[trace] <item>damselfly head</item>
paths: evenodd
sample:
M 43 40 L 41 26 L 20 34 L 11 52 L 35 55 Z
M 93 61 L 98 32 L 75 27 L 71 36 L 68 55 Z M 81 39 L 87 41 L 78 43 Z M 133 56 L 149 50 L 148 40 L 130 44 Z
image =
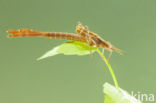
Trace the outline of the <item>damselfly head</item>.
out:
M 84 28 L 80 22 L 78 22 L 78 25 L 76 27 L 76 31 L 77 33 L 81 33 L 82 31 L 83 29 L 84 31 Z

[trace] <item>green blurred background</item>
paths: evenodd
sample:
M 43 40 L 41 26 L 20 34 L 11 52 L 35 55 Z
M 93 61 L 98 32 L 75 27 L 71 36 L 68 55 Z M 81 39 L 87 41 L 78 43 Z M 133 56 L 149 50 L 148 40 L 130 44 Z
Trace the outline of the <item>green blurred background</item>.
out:
M 6 33 L 7 30 L 12 29 L 28 28 L 43 31 L 68 32 L 75 33 L 75 27 L 80 20 L 83 24 L 88 25 L 90 30 L 99 34 L 104 39 L 109 41 L 117 47 L 125 51 L 124 57 L 114 53 L 110 61 L 118 80 L 120 87 L 131 93 L 131 91 L 145 93 L 150 94 L 148 93 L 156 94 L 156 71 L 155 67 L 156 49 L 155 45 L 156 31 L 156 0 L 0 0 L 0 103 L 103 103 L 103 98 L 102 85 L 106 82 L 113 84 L 112 78 L 106 66 L 97 53 L 94 56 L 92 60 L 89 55 L 85 56 L 69 56 L 59 55 L 39 61 L 36 61 L 36 59 L 54 47 L 66 41 L 63 40 L 58 40 L 42 38 L 7 38 L 8 33 Z M 108 56 L 108 52 L 106 52 L 106 56 Z

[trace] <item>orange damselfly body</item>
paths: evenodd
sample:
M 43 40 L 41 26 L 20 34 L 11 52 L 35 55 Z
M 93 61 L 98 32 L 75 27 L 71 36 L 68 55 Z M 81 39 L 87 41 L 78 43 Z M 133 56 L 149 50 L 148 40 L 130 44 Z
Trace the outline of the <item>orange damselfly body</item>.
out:
M 11 34 L 7 36 L 10 37 L 45 37 L 53 39 L 61 39 L 68 40 L 79 41 L 88 43 L 89 47 L 96 46 L 98 48 L 102 48 L 102 52 L 104 56 L 104 49 L 106 49 L 110 51 L 110 54 L 108 59 L 110 59 L 111 55 L 112 55 L 112 51 L 114 51 L 121 54 L 122 53 L 121 50 L 115 47 L 109 42 L 108 42 L 103 39 L 97 34 L 90 31 L 89 31 L 87 26 L 84 26 L 79 22 L 76 28 L 76 31 L 78 34 L 79 35 L 71 33 L 57 32 L 44 32 L 28 29 L 12 30 L 8 30 L 7 32 Z M 90 49 L 90 54 L 91 52 L 91 47 Z

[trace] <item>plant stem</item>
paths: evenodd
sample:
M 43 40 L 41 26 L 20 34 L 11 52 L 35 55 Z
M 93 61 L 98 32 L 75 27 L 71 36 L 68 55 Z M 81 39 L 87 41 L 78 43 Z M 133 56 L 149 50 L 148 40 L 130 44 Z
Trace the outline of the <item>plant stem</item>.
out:
M 102 58 L 105 62 L 110 72 L 114 82 L 116 88 L 118 89 L 119 87 L 115 74 L 111 66 L 108 62 L 106 58 L 105 59 L 105 55 L 104 57 L 102 53 L 98 48 L 97 51 Z

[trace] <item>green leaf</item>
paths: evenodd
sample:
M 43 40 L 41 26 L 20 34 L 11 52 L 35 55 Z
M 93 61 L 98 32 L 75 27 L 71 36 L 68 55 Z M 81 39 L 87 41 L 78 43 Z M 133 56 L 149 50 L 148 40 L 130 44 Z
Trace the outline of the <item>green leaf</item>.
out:
M 123 90 L 120 88 L 118 89 L 111 85 L 107 83 L 105 83 L 104 86 L 105 99 L 104 103 L 141 103 L 141 102 L 129 94 L 124 90 Z
M 80 55 L 78 56 L 86 55 L 90 54 L 90 50 L 91 48 L 93 54 L 97 49 L 96 47 L 89 47 L 87 43 L 80 42 L 76 41 L 69 41 L 67 42 L 62 44 L 56 47 L 49 51 L 39 58 L 36 60 L 39 60 L 52 56 L 59 54 L 70 55 Z

